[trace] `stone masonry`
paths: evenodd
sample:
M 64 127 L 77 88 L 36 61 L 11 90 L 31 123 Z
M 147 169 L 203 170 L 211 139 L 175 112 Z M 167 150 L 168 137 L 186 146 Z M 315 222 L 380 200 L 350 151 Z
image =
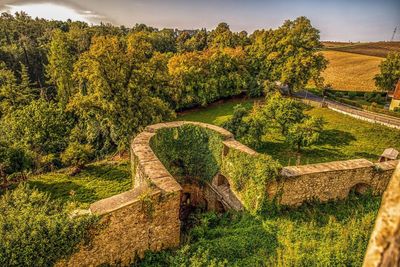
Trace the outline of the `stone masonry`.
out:
M 163 165 L 150 147 L 150 141 L 160 128 L 168 128 L 179 127 L 185 124 L 191 124 L 210 129 L 217 132 L 222 136 L 224 148 L 221 156 L 223 161 L 225 156 L 231 148 L 253 155 L 258 153 L 234 139 L 232 134 L 224 129 L 213 125 L 195 122 L 171 122 L 157 124 L 149 126 L 133 140 L 131 146 L 132 190 L 123 193 L 91 204 L 88 212 L 100 216 L 99 223 L 90 231 L 92 240 L 87 244 L 81 244 L 76 252 L 67 259 L 57 263 L 58 266 L 69 266 L 128 265 L 138 258 L 142 258 L 146 250 L 157 251 L 164 249 L 178 247 L 180 240 L 180 209 L 183 192 L 195 192 L 198 203 L 204 198 L 209 207 L 215 210 L 231 208 L 242 211 L 243 206 L 239 197 L 230 186 L 230 178 L 217 174 L 213 181 L 205 186 L 202 193 L 193 185 L 180 185 Z M 271 182 L 266 189 L 270 198 L 277 197 L 280 204 L 287 205 L 299 205 L 305 201 L 312 200 L 326 201 L 346 198 L 351 189 L 362 192 L 369 188 L 375 193 L 380 193 L 384 191 L 398 161 L 379 163 L 373 163 L 364 159 L 343 161 L 282 168 L 280 180 Z

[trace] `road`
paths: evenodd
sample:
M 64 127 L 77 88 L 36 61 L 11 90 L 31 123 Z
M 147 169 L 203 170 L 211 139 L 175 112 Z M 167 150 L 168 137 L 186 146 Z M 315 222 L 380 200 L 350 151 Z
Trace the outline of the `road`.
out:
M 383 114 L 367 111 L 360 108 L 349 105 L 328 99 L 325 99 L 321 97 L 306 91 L 302 91 L 295 94 L 295 97 L 302 99 L 305 102 L 310 101 L 320 103 L 321 105 L 338 112 L 363 120 L 384 125 L 389 127 L 394 128 L 400 129 L 400 118 Z

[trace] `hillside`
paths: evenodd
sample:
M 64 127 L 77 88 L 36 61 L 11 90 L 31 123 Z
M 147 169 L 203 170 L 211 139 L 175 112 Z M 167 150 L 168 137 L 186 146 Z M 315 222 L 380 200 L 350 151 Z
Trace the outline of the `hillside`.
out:
M 336 42 L 324 42 L 325 50 L 329 50 L 352 53 L 371 56 L 384 57 L 390 52 L 400 52 L 400 42 L 384 42 L 362 43 L 358 43 Z
M 363 55 L 345 52 L 335 51 L 323 51 L 324 56 L 330 61 L 327 68 L 323 74 L 326 83 L 331 85 L 335 89 L 340 90 L 363 91 L 372 91 L 377 90 L 373 79 L 375 75 L 379 73 L 379 65 L 382 60 L 380 57 Z

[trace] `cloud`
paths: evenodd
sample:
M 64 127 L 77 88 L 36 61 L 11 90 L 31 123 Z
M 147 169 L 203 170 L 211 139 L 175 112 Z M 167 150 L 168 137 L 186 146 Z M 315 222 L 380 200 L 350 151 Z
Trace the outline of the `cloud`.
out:
M 70 17 L 73 21 L 77 19 L 96 24 L 103 22 L 116 23 L 113 20 L 105 16 L 101 13 L 97 11 L 91 10 L 91 6 L 95 3 L 89 3 L 92 1 L 84 1 L 68 0 L 55 1 L 43 0 L 0 0 L 0 10 L 3 12 L 14 13 L 17 11 L 26 11 L 30 15 L 34 17 L 42 17 L 52 19 L 56 19 L 65 20 Z

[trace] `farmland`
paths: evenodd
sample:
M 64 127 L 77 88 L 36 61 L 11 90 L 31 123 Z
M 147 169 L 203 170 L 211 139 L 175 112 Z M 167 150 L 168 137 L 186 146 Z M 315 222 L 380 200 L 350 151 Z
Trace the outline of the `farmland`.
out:
M 335 42 L 324 42 L 324 46 L 326 50 L 331 51 L 329 50 L 344 52 L 373 56 L 381 57 L 385 57 L 390 52 L 400 52 L 400 42 L 384 42 L 362 43 L 357 43 Z
M 377 90 L 373 79 L 375 75 L 379 73 L 379 65 L 382 60 L 383 59 L 378 57 L 338 51 L 323 51 L 324 56 L 329 62 L 327 69 L 324 71 L 323 76 L 325 79 L 326 84 L 330 84 L 334 89 L 338 90 L 361 91 L 372 91 Z

